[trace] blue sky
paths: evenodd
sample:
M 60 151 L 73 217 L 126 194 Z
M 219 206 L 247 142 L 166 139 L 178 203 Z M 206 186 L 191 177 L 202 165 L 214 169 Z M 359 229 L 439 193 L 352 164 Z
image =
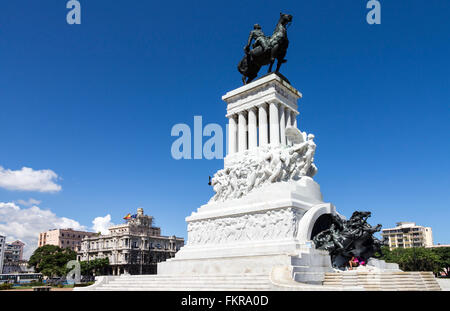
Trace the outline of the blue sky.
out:
M 5 170 L 17 171 L 25 167 L 56 172 L 61 191 L 47 192 L 0 189 L 0 203 L 13 202 L 23 210 L 18 201 L 36 199 L 41 210 L 49 210 L 57 217 L 67 217 L 88 228 L 92 227 L 92 219 L 110 214 L 112 223 L 120 223 L 124 215 L 141 207 L 155 218 L 163 233 L 186 237 L 185 217 L 209 200 L 213 193 L 207 184 L 208 177 L 223 166 L 223 160 L 173 160 L 170 151 L 174 139 L 170 134 L 172 126 L 178 123 L 193 125 L 194 115 L 201 115 L 204 123 L 226 124 L 225 105 L 220 99 L 224 93 L 242 85 L 236 67 L 253 24 L 259 22 L 266 34 L 271 34 L 281 11 L 292 14 L 294 18 L 288 33 L 290 44 L 287 56 L 288 62 L 281 71 L 304 96 L 299 103 L 300 116 L 298 120 L 301 131 L 314 132 L 318 146 L 315 159 L 319 171 L 315 178 L 320 185 L 326 201 L 332 202 L 342 214 L 349 216 L 355 210 L 369 210 L 374 213 L 370 223 L 391 227 L 398 221 L 413 221 L 433 228 L 435 243 L 450 243 L 448 222 L 450 195 L 449 168 L 450 66 L 450 4 L 444 0 L 381 1 L 382 25 L 367 25 L 367 0 L 317 1 L 125 1 L 81 0 L 82 25 L 67 25 L 65 0 L 30 1 L 24 2 L 0 0 L 0 165 Z M 8 215 L 0 215 L 0 223 L 8 224 Z M 21 237 L 20 229 L 13 237 Z

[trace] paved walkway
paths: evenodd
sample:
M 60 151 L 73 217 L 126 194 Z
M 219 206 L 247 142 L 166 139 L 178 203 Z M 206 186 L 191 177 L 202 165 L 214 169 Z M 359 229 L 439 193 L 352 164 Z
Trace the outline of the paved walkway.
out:
M 51 291 L 73 291 L 73 288 L 52 288 Z M 33 289 L 12 289 L 10 290 L 5 290 L 8 291 L 33 291 Z
M 443 291 L 450 291 L 450 278 L 436 278 L 436 279 L 440 286 Z

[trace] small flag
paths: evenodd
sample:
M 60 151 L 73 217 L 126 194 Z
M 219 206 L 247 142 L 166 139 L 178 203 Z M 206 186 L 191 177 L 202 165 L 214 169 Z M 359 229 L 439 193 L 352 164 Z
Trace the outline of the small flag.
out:
M 131 218 L 131 214 L 130 213 L 128 214 L 124 217 L 122 218 L 126 220 L 127 220 Z
M 135 214 L 130 217 L 134 219 L 137 218 L 137 214 Z

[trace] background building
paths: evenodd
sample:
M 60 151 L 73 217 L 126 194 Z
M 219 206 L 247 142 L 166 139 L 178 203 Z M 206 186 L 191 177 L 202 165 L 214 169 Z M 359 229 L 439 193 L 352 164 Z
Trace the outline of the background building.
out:
M 398 222 L 396 228 L 391 228 L 383 229 L 381 234 L 384 240 L 388 242 L 390 249 L 399 248 L 424 247 L 432 247 L 433 245 L 432 231 L 431 227 L 418 226 L 413 222 Z
M 41 247 L 45 245 L 53 245 L 58 246 L 62 248 L 69 248 L 75 251 L 78 251 L 81 244 L 82 239 L 87 236 L 92 236 L 97 235 L 97 233 L 82 231 L 77 231 L 70 228 L 66 229 L 53 229 L 46 232 L 39 233 L 38 247 Z
M 9 243 L 4 243 L 4 251 L 3 262 L 2 260 L 3 265 L 1 273 L 5 274 L 30 272 L 30 270 L 27 266 L 28 262 L 23 259 L 23 252 L 25 244 L 21 240 L 17 240 Z
M 79 261 L 88 261 L 101 258 L 108 258 L 110 265 L 110 273 L 114 275 L 124 274 L 152 274 L 156 273 L 156 267 L 157 263 L 173 257 L 178 250 L 184 245 L 184 239 L 173 236 L 161 236 L 161 231 L 159 227 L 152 227 L 153 217 L 145 215 L 142 208 L 139 208 L 136 215 L 133 215 L 125 224 L 114 226 L 109 228 L 110 233 L 107 235 L 91 236 L 83 239 L 80 250 L 77 257 Z
M 0 235 L 0 273 L 2 273 L 3 269 L 4 256 L 4 252 L 6 241 L 6 236 L 4 236 Z
M 25 244 L 19 240 L 10 243 L 6 243 L 5 246 L 4 257 L 4 261 L 12 261 L 17 262 L 23 260 L 23 251 Z
M 4 265 L 3 266 L 2 274 L 26 273 L 31 273 L 35 272 L 33 267 L 28 267 L 28 261 L 26 260 L 21 260 L 19 261 L 5 261 Z

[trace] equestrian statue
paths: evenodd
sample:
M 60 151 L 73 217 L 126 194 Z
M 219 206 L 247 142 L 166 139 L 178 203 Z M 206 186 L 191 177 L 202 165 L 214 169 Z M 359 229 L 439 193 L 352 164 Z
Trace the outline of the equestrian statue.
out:
M 255 24 L 253 29 L 250 33 L 247 44 L 244 48 L 245 55 L 238 65 L 238 70 L 242 75 L 242 80 L 245 85 L 255 79 L 261 67 L 265 65 L 269 65 L 268 72 L 272 72 L 272 68 L 276 59 L 277 61 L 277 66 L 275 72 L 279 72 L 281 65 L 287 61 L 285 58 L 289 42 L 287 35 L 287 27 L 292 23 L 292 15 L 280 13 L 280 17 L 277 25 L 271 37 L 265 36 L 259 24 Z M 253 49 L 249 49 L 251 45 Z
M 367 262 L 369 258 L 382 255 L 381 248 L 385 242 L 378 239 L 372 235 L 382 229 L 380 224 L 374 227 L 367 223 L 367 219 L 371 216 L 371 212 L 359 211 L 354 212 L 349 220 L 345 220 L 338 216 L 332 216 L 331 227 L 323 231 L 314 236 L 313 241 L 316 248 L 328 251 L 330 255 L 333 266 L 339 268 L 346 264 L 354 256 L 360 257 Z

